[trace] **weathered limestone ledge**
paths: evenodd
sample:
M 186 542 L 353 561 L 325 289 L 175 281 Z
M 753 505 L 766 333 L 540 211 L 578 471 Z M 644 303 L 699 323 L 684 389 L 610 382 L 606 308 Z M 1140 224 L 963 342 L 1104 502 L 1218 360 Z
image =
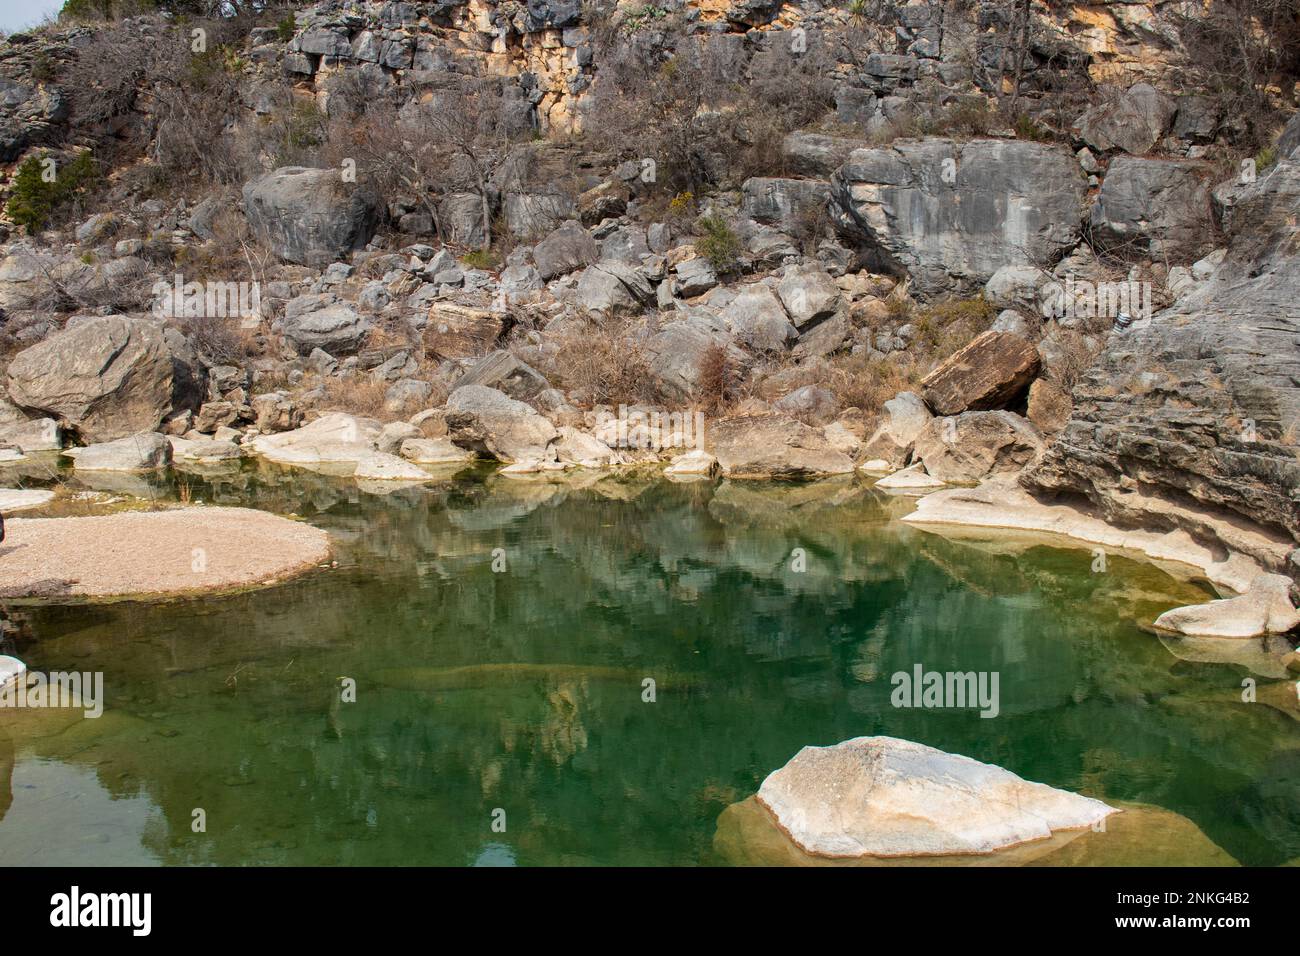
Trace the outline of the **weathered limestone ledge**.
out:
M 1189 533 L 1179 530 L 1164 532 L 1120 529 L 1075 504 L 1048 504 L 1035 499 L 1011 479 L 991 479 L 975 487 L 944 489 L 918 500 L 916 510 L 900 520 L 929 529 L 948 527 L 994 529 L 1062 537 L 1114 551 L 1136 553 L 1158 562 L 1169 562 L 1189 566 L 1221 589 L 1244 594 L 1265 568 L 1254 558 L 1234 551 L 1225 554 L 1196 541 Z M 1275 545 L 1276 566 L 1284 566 L 1290 551 L 1285 545 Z

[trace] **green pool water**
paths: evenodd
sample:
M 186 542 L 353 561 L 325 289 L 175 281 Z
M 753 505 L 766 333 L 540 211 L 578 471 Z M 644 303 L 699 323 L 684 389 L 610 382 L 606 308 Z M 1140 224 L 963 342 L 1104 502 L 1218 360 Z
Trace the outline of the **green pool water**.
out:
M 0 713 L 0 864 L 480 864 L 712 864 L 726 862 L 713 844 L 718 818 L 803 746 L 874 734 L 894 735 L 994 763 L 1028 778 L 1105 799 L 1142 802 L 1182 813 L 1236 860 L 1276 865 L 1300 856 L 1300 725 L 1278 708 L 1241 701 L 1243 678 L 1279 683 L 1245 664 L 1198 659 L 1139 627 L 1167 607 L 1205 598 L 1205 591 L 1153 567 L 1111 555 L 1100 572 L 1088 550 L 949 541 L 898 522 L 911 506 L 851 480 L 796 486 L 604 478 L 558 485 L 471 472 L 427 487 L 373 495 L 350 482 L 262 469 L 189 482 L 195 499 L 297 514 L 335 536 L 338 565 L 271 589 L 198 601 L 11 608 L 24 624 L 15 652 L 37 671 L 103 671 L 107 710 L 97 721 L 52 712 Z M 999 673 L 999 715 L 985 720 L 973 709 L 902 709 L 891 706 L 892 673 L 925 669 Z M 341 701 L 345 678 L 355 682 L 356 702 Z M 206 831 L 194 832 L 195 809 L 205 812 Z

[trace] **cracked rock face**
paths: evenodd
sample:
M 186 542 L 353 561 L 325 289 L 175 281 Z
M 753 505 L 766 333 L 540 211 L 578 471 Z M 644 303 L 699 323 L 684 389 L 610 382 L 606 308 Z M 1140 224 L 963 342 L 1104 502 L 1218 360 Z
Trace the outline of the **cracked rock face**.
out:
M 829 857 L 879 856 L 884 857 L 983 854 L 1050 837 L 1056 831 L 1089 828 L 1117 811 L 1102 802 L 1023 779 L 1002 768 L 898 738 L 881 736 L 857 738 L 827 747 L 804 747 L 788 764 L 765 778 L 757 796 L 788 836 L 806 852 Z
M 831 206 L 841 230 L 865 242 L 873 249 L 878 266 L 896 273 L 907 271 L 917 292 L 934 293 L 982 287 L 997 270 L 1008 265 L 1048 265 L 1080 240 L 1084 181 L 1074 157 L 1062 149 L 1024 141 L 978 140 L 963 144 L 949 139 L 902 140 L 888 147 L 855 150 L 832 177 Z

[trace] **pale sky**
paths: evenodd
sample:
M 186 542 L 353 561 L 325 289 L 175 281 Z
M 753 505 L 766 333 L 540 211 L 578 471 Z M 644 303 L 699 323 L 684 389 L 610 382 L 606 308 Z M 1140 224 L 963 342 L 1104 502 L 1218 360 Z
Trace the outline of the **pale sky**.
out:
M 0 0 L 0 29 L 7 33 L 18 32 L 39 23 L 45 16 L 57 14 L 63 4 L 63 0 Z

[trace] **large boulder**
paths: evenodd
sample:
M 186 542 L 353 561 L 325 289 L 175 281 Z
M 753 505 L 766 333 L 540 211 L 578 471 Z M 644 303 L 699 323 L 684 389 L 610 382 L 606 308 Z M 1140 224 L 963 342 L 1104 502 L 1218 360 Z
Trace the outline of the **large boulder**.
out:
M 921 393 L 930 408 L 938 415 L 952 415 L 969 410 L 985 410 L 1005 408 L 1022 396 L 1038 372 L 1041 360 L 1037 349 L 1027 340 L 1016 334 L 989 330 L 983 333 L 938 366 L 921 381 Z
M 1102 248 L 1120 247 L 1146 253 L 1153 257 L 1191 262 L 1214 247 L 1215 236 L 1209 189 L 1201 179 L 1202 165 L 1191 161 L 1146 159 L 1123 156 L 1112 162 L 1090 214 L 1092 240 Z
M 669 398 L 680 401 L 689 401 L 695 397 L 700 381 L 703 361 L 713 348 L 724 348 L 729 359 L 738 367 L 748 357 L 732 343 L 731 339 L 714 325 L 699 317 L 691 317 L 682 321 L 666 324 L 646 341 L 645 348 L 651 371 L 660 390 Z
M 548 445 L 559 436 L 554 425 L 523 402 L 517 401 L 497 389 L 472 384 L 455 389 L 447 401 L 445 417 L 451 440 L 458 446 L 489 455 L 506 463 L 543 458 Z
M 756 351 L 784 351 L 797 339 L 799 334 L 774 291 L 766 285 L 758 284 L 742 288 L 722 310 L 720 316 L 738 343 Z
M 298 167 L 282 167 L 247 182 L 242 192 L 245 215 L 253 232 L 269 244 L 273 251 L 284 260 L 301 264 L 323 266 L 343 258 L 351 251 L 363 247 L 373 234 L 382 207 L 377 194 L 370 185 L 345 183 L 339 170 Z
M 300 355 L 309 355 L 318 348 L 334 356 L 353 354 L 360 348 L 371 328 L 371 323 L 350 304 L 329 293 L 297 296 L 286 304 L 284 317 L 281 323 L 281 331 L 285 338 Z
M 1201 539 L 1255 556 L 1271 570 L 1282 571 L 1300 533 L 1300 466 L 1296 423 L 1300 421 L 1300 315 L 1295 308 L 1300 297 L 1300 161 L 1283 159 L 1265 176 L 1243 187 L 1230 219 L 1227 260 L 1202 286 L 1123 334 L 1112 334 L 1106 347 L 1074 387 L 1071 418 L 1042 461 L 1021 477 L 1029 491 L 1083 494 L 1092 500 L 1109 521 L 1159 530 L 1184 529 Z
M 724 473 L 732 478 L 800 478 L 852 473 L 854 466 L 852 460 L 832 445 L 822 431 L 786 417 L 740 417 L 718 421 L 706 433 L 707 448 L 717 459 Z
M 778 295 L 791 321 L 800 331 L 811 324 L 828 318 L 835 313 L 840 304 L 840 290 L 828 272 L 817 262 L 787 266 L 777 286 Z
M 832 209 L 841 230 L 869 245 L 875 270 L 909 274 L 916 291 L 925 295 L 976 290 L 1004 265 L 1048 265 L 1079 242 L 1085 182 L 1073 154 L 1059 148 L 1025 141 L 979 140 L 966 143 L 937 138 L 899 141 L 887 147 L 856 150 L 832 178 Z
M 557 228 L 533 248 L 533 259 L 542 280 L 548 281 L 592 264 L 600 258 L 600 250 L 596 242 L 578 221 L 569 220 Z
M 1045 447 L 1043 436 L 1031 422 L 1015 414 L 1004 411 L 964 412 L 957 416 L 932 419 L 914 441 L 913 459 L 922 462 L 928 475 L 947 483 L 976 482 L 995 474 L 1018 472 L 1038 459 Z
M 17 354 L 8 367 L 7 382 L 10 399 L 24 409 L 52 416 L 90 442 L 108 441 L 145 431 L 156 431 L 173 408 L 178 368 L 184 362 L 158 322 L 123 316 L 107 316 L 84 319 Z
M 429 350 L 439 357 L 457 359 L 478 356 L 494 348 L 513 324 L 510 313 L 504 310 L 485 309 L 437 300 L 430 308 L 424 331 L 424 341 Z
M 1173 119 L 1178 108 L 1177 101 L 1146 83 L 1137 83 L 1124 92 L 1088 109 L 1076 122 L 1075 127 L 1080 138 L 1095 150 L 1103 153 L 1118 149 L 1131 154 L 1140 155 L 1149 152 L 1163 136 Z
M 644 272 L 627 264 L 604 260 L 585 269 L 579 278 L 576 293 L 578 307 L 586 314 L 599 318 L 608 318 L 635 315 L 654 302 L 655 297 L 654 290 Z
M 1055 831 L 1092 828 L 1117 811 L 1100 801 L 1025 780 L 1008 770 L 906 740 L 881 736 L 856 738 L 828 747 L 805 746 L 788 764 L 766 777 L 757 796 L 794 842 L 806 852 L 827 857 L 886 857 L 985 854 L 1031 841 L 1048 839 Z

